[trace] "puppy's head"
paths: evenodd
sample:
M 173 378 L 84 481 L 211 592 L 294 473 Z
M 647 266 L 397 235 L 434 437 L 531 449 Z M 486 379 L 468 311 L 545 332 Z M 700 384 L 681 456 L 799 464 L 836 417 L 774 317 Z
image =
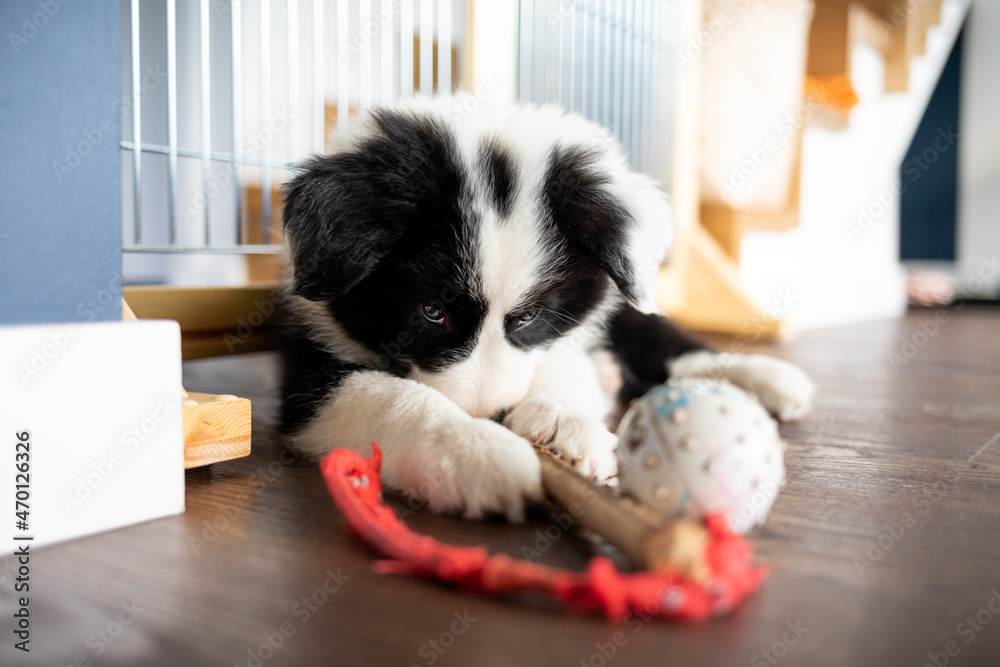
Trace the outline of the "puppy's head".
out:
M 354 361 L 416 379 L 437 388 L 471 414 L 488 418 L 525 398 L 537 366 L 555 341 L 578 328 L 597 329 L 610 307 L 624 298 L 643 310 L 653 309 L 652 288 L 670 236 L 670 211 L 665 197 L 648 178 L 630 171 L 617 143 L 596 125 L 553 107 L 516 107 L 464 115 L 461 98 L 372 111 L 339 137 L 338 149 L 305 165 L 285 190 L 284 224 L 291 251 L 291 293 L 322 304 L 357 351 Z

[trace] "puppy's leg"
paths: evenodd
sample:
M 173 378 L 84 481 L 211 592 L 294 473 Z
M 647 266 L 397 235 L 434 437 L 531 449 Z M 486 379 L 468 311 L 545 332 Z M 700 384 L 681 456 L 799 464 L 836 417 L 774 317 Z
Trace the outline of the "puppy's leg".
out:
M 623 387 L 619 397 L 627 402 L 672 377 L 699 377 L 725 379 L 749 392 L 756 394 L 765 408 L 782 420 L 796 419 L 809 412 L 815 387 L 806 374 L 795 365 L 766 355 L 718 354 L 683 334 L 664 317 L 644 314 L 626 305 L 614 316 L 609 333 L 611 347 L 622 368 Z
M 612 318 L 608 332 L 609 346 L 620 366 L 622 383 L 618 399 L 626 403 L 645 394 L 654 387 L 668 380 L 668 363 L 687 354 L 707 350 L 703 344 L 687 336 L 675 327 L 664 317 L 653 314 L 645 314 L 628 305 L 623 305 Z
M 810 410 L 815 387 L 805 372 L 793 364 L 770 356 L 759 354 L 719 354 L 707 351 L 687 353 L 669 363 L 670 377 L 700 377 L 725 379 L 757 396 L 764 407 L 783 422 L 804 417 Z
M 608 410 L 608 402 L 603 396 L 595 367 L 589 355 L 581 350 L 571 350 L 557 345 L 537 370 L 527 398 L 509 411 L 504 422 L 512 431 L 534 443 L 545 446 L 570 460 L 579 471 L 600 481 L 606 481 L 615 476 L 617 469 L 615 450 L 617 439 L 604 424 L 603 419 Z
M 423 384 L 375 371 L 359 371 L 348 375 L 307 425 L 292 437 L 298 449 L 318 457 L 336 447 L 364 448 L 374 439 L 383 451 L 382 477 L 385 484 L 426 500 L 432 509 L 439 512 L 458 511 L 468 518 L 481 518 L 485 512 L 501 512 L 513 521 L 523 520 L 524 503 L 542 498 L 539 462 L 529 443 L 495 422 L 471 417 L 437 391 Z

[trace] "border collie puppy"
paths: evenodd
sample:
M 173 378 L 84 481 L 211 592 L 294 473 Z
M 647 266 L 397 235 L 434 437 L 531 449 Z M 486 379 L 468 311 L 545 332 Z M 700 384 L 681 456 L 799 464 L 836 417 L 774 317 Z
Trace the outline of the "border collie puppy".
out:
M 766 408 L 785 420 L 808 412 L 814 386 L 798 367 L 761 355 L 720 357 L 680 333 L 654 310 L 653 285 L 672 236 L 669 201 L 650 178 L 630 170 L 620 145 L 601 127 L 555 106 L 482 106 L 470 97 L 424 100 L 363 113 L 337 134 L 332 152 L 306 162 L 285 189 L 284 226 L 290 253 L 290 271 L 284 296 L 285 330 L 282 430 L 294 448 L 316 458 L 339 446 L 364 450 L 375 439 L 383 451 L 383 483 L 426 500 L 432 509 L 477 518 L 496 511 L 518 521 L 526 503 L 542 498 L 539 465 L 531 443 L 543 445 L 570 459 L 582 473 L 606 481 L 616 476 L 615 438 L 603 421 L 611 409 L 594 362 L 596 353 L 610 350 L 621 368 L 620 400 L 627 401 L 674 376 L 723 376 L 758 396 Z

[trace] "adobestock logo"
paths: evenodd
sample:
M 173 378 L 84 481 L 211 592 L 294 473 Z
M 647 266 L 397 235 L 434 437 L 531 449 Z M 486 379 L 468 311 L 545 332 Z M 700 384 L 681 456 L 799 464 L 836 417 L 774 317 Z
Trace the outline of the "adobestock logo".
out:
M 969 615 L 955 627 L 955 632 L 966 645 L 975 640 L 991 623 L 1000 612 L 1000 591 L 994 588 L 990 591 L 992 595 L 981 609 L 974 615 Z M 961 646 L 957 641 L 951 640 L 944 644 L 941 651 L 927 653 L 928 660 L 923 667 L 947 667 L 953 658 L 957 657 L 961 652 Z
M 156 399 L 154 408 L 149 416 L 123 433 L 121 437 L 122 449 L 115 449 L 106 457 L 91 464 L 92 470 L 77 479 L 72 493 L 64 493 L 61 499 L 67 512 L 71 514 L 97 491 L 127 460 L 128 454 L 133 453 L 155 433 L 164 422 L 181 409 L 181 398 Z
M 385 39 L 392 39 L 393 16 L 400 12 L 400 5 L 399 0 L 392 0 L 388 4 L 384 3 L 376 17 L 369 19 L 366 25 L 361 25 L 354 29 L 353 37 L 351 41 L 340 45 L 340 52 L 345 57 L 359 54 L 363 50 L 367 50 L 371 45 L 373 38 L 377 37 L 387 28 L 391 31 Z
M 234 352 L 236 347 L 249 339 L 256 330 L 265 324 L 274 313 L 275 307 L 273 299 L 253 302 L 254 309 L 244 319 L 241 315 L 237 320 L 237 326 L 235 330 L 235 334 L 227 332 L 223 334 L 223 341 L 230 353 Z
M 470 614 L 467 609 L 462 612 L 453 612 L 454 619 L 446 630 L 440 633 L 436 639 L 431 639 L 424 643 L 418 650 L 418 656 L 424 659 L 426 665 L 434 665 L 442 655 L 457 642 L 457 638 L 465 634 L 478 619 Z M 409 667 L 418 667 L 415 663 Z
M 751 667 L 765 667 L 777 664 L 788 652 L 790 648 L 798 643 L 811 628 L 803 625 L 797 618 L 794 623 L 787 621 L 785 625 L 786 629 L 779 640 L 774 641 L 770 647 L 763 649 L 750 660 Z
M 235 162 L 228 162 L 224 169 L 212 171 L 207 187 L 201 187 L 194 191 L 190 201 L 181 202 L 180 212 L 185 221 L 189 223 L 203 215 L 209 203 L 224 192 L 228 192 L 227 188 L 235 181 L 235 175 L 239 165 Z M 245 160 L 254 160 L 259 158 L 265 146 L 269 146 L 279 134 L 289 127 L 294 116 L 286 109 L 277 109 L 258 135 L 247 138 L 242 142 L 241 150 Z
M 904 162 L 900 169 L 906 180 L 905 184 L 902 179 L 897 179 L 887 188 L 874 192 L 868 204 L 858 207 L 856 220 L 852 223 L 844 223 L 843 230 L 848 240 L 852 245 L 890 210 L 891 206 L 907 191 L 907 187 L 913 185 L 939 160 L 941 156 L 956 144 L 960 135 L 950 126 L 946 128 L 939 128 L 931 145 Z
M 738 13 L 750 5 L 751 0 L 738 0 L 732 8 L 726 8 L 719 11 L 704 23 L 704 27 L 697 34 L 689 36 L 683 47 L 675 50 L 673 58 L 677 67 L 682 70 L 696 61 L 703 53 L 706 48 L 710 47 L 725 30 L 730 25 L 737 19 Z
M 33 350 L 27 363 L 18 364 L 18 375 L 26 386 L 31 379 L 39 376 L 59 354 L 63 350 L 68 346 L 71 339 L 80 334 L 80 328 L 74 324 L 67 324 L 62 331 L 49 334 L 45 343 Z
M 394 339 L 387 342 L 380 343 L 379 347 L 381 351 L 376 358 L 374 365 L 380 370 L 386 370 L 392 366 L 394 362 L 402 361 L 406 353 L 406 349 L 414 343 L 413 335 L 420 335 L 429 328 L 429 323 L 420 313 L 415 311 L 408 317 L 407 324 L 410 328 L 399 331 Z M 446 306 L 455 302 L 458 297 L 458 290 L 450 285 L 443 288 L 438 299 L 431 301 L 427 304 L 447 310 Z
M 661 581 L 654 593 L 638 604 L 636 609 L 627 613 L 623 620 L 623 625 L 630 630 L 632 634 L 628 634 L 623 630 L 617 630 L 609 637 L 609 641 L 594 643 L 595 651 L 588 657 L 578 658 L 576 665 L 580 667 L 606 667 L 621 651 L 635 634 L 637 634 L 666 607 L 670 609 L 676 609 L 680 595 L 677 588 Z

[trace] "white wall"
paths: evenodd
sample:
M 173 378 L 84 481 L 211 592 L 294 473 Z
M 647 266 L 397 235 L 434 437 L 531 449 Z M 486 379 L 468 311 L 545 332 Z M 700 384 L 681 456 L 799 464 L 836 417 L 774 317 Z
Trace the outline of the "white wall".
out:
M 995 256 L 1000 260 L 1000 84 L 1000 76 L 997 69 L 1000 63 L 1000 3 L 995 0 L 981 0 L 974 3 L 966 29 L 963 59 L 959 152 L 958 270 L 961 287 L 975 294 L 997 296 L 1000 279 L 996 267 L 985 262 Z M 972 278 L 981 272 L 987 278 L 980 284 Z
M 861 102 L 852 110 L 849 129 L 835 132 L 808 125 L 804 133 L 800 225 L 794 230 L 779 232 L 757 231 L 744 234 L 741 247 L 740 276 L 741 284 L 762 309 L 772 308 L 777 298 L 791 302 L 780 314 L 801 330 L 897 316 L 906 308 L 904 275 L 899 262 L 899 167 L 915 132 L 966 15 L 967 0 L 947 0 L 942 7 L 942 23 L 928 31 L 926 54 L 911 60 L 909 89 L 902 93 L 883 93 L 884 64 L 880 53 L 859 43 L 853 53 L 851 78 Z

